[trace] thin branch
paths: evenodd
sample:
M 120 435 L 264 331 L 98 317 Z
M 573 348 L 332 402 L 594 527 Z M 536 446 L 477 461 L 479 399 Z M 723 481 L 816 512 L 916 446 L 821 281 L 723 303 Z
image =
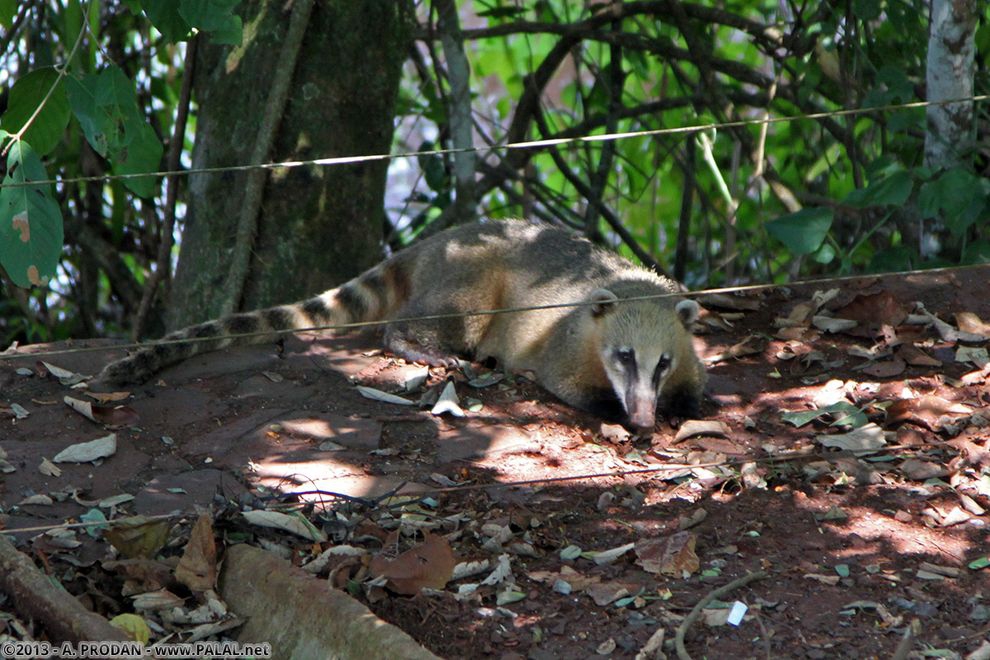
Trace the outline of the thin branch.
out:
M 178 185 L 178 178 L 174 174 L 166 177 L 166 196 L 161 233 L 159 237 L 158 253 L 155 268 L 149 275 L 132 327 L 132 340 L 137 341 L 141 337 L 150 310 L 154 302 L 160 283 L 164 280 L 167 286 L 170 271 Z M 190 104 L 195 58 L 199 36 L 195 34 L 187 43 L 185 56 L 183 77 L 173 130 L 167 160 L 167 170 L 176 171 L 179 167 L 184 141 Z
M 603 196 L 612 167 L 615 151 L 615 141 L 610 141 L 602 145 L 598 165 L 592 174 L 590 191 L 592 198 L 586 210 L 584 222 L 584 234 L 591 239 L 597 232 L 599 210 L 603 205 Z M 606 122 L 606 131 L 613 134 L 617 129 L 617 114 L 622 105 L 621 98 L 624 80 L 624 74 L 622 70 L 622 51 L 620 46 L 612 44 L 610 48 L 608 75 L 608 83 L 605 87 L 608 93 L 608 110 Z M 617 20 L 612 24 L 613 30 L 618 31 L 620 24 Z
M 312 9 L 315 0 L 296 0 L 293 5 L 288 27 L 272 80 L 268 98 L 262 117 L 250 162 L 259 165 L 268 159 L 275 137 L 277 127 L 284 113 L 289 89 Z M 248 173 L 237 229 L 233 255 L 231 260 L 227 285 L 222 295 L 220 306 L 220 316 L 234 313 L 240 304 L 250 267 L 250 258 L 257 229 L 257 223 L 267 175 L 262 169 Z

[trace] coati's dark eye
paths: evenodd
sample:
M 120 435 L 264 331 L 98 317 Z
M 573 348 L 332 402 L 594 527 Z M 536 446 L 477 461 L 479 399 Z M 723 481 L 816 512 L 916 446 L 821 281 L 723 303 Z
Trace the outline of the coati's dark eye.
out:
M 635 365 L 635 352 L 631 349 L 620 349 L 615 352 L 615 356 L 618 362 L 624 366 Z
M 671 361 L 670 356 L 666 354 L 662 354 L 653 373 L 652 380 L 654 387 L 658 387 L 661 379 L 663 376 L 669 369 L 671 365 Z

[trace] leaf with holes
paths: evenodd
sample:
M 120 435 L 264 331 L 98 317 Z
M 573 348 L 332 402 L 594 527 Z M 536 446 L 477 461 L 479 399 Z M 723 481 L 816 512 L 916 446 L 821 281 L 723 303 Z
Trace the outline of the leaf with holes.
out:
M 0 190 L 0 263 L 16 285 L 27 288 L 33 285 L 43 286 L 54 276 L 63 245 L 63 221 L 60 209 L 52 196 L 50 186 L 46 184 L 29 185 L 35 181 L 42 181 L 49 178 L 40 159 L 28 143 L 21 140 L 12 144 L 7 161 L 7 172 Z M 7 137 L 6 132 L 0 130 L 0 139 Z
M 45 67 L 31 72 L 18 79 L 10 90 L 7 108 L 0 121 L 5 130 L 11 133 L 19 131 L 31 117 L 48 94 L 48 99 L 25 133 L 23 139 L 32 145 L 40 157 L 50 152 L 57 146 L 65 131 L 71 115 L 64 85 L 54 67 Z
M 781 242 L 795 255 L 803 255 L 812 253 L 820 247 L 831 227 L 833 220 L 833 213 L 831 209 L 825 208 L 807 208 L 800 211 L 782 216 L 767 223 L 766 228 L 769 234 Z

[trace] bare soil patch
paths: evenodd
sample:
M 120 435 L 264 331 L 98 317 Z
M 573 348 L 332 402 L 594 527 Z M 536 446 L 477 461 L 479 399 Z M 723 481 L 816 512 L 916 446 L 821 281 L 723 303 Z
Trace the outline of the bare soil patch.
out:
M 302 566 L 333 547 L 350 546 L 354 553 L 327 555 L 315 574 L 347 590 L 437 654 L 446 657 L 634 657 L 662 628 L 665 654 L 677 657 L 671 640 L 694 606 L 712 591 L 753 571 L 768 574 L 718 599 L 685 632 L 685 647 L 693 657 L 889 657 L 906 636 L 911 649 L 964 657 L 990 641 L 990 514 L 990 373 L 986 366 L 989 267 L 943 273 L 850 281 L 830 295 L 823 286 L 780 289 L 710 305 L 698 339 L 703 355 L 714 359 L 703 417 L 724 424 L 689 436 L 690 426 L 661 422 L 652 437 L 638 438 L 563 405 L 518 375 L 484 387 L 472 387 L 464 373 L 433 369 L 423 387 L 404 395 L 402 386 L 418 368 L 377 352 L 375 337 L 290 337 L 281 350 L 260 346 L 194 357 L 117 403 L 132 408 L 137 421 L 115 429 L 89 420 L 63 404 L 63 397 L 87 398 L 59 381 L 34 359 L 0 362 L 0 523 L 35 561 L 93 610 L 109 617 L 135 610 L 135 594 L 151 577 L 130 578 L 109 560 L 121 558 L 101 533 L 75 529 L 60 535 L 15 530 L 77 522 L 96 508 L 106 516 L 182 514 L 169 519 L 167 543 L 157 556 L 170 571 L 186 545 L 197 511 L 211 509 L 219 546 L 243 541 L 282 552 Z M 439 536 L 458 562 L 475 562 L 475 573 L 409 596 L 443 571 L 437 556 L 422 557 L 423 575 L 372 585 L 373 567 L 431 543 Z M 418 400 L 424 392 L 438 391 L 451 379 L 468 415 L 460 419 L 364 398 L 356 383 Z M 327 538 L 318 542 L 248 524 L 239 513 L 246 509 L 272 509 L 288 505 L 304 513 Z M 116 453 L 95 463 L 58 463 L 58 476 L 38 468 L 69 445 L 106 436 L 116 433 Z M 108 350 L 43 358 L 69 371 L 92 374 L 121 351 Z M 0 600 L 0 636 L 45 636 Z M 190 610 L 198 604 L 194 593 L 172 585 L 171 592 Z M 36 353 L 95 344 L 76 342 L 21 348 Z M 736 600 L 747 607 L 738 626 L 724 623 Z M 634 545 L 613 557 L 601 552 Z

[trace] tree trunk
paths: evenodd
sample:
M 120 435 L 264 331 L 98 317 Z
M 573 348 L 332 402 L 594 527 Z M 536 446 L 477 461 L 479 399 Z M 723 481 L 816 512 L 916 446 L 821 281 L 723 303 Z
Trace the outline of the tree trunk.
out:
M 277 161 L 389 152 L 392 138 L 394 110 L 401 70 L 411 33 L 412 6 L 410 0 L 321 0 L 314 5 L 308 21 L 281 118 L 267 160 Z M 249 246 L 251 257 L 238 308 L 251 309 L 297 300 L 345 281 L 380 260 L 386 161 L 333 167 L 302 167 L 266 172 L 260 206 L 256 209 L 257 227 Z M 245 36 L 241 47 L 206 46 L 197 53 L 194 93 L 199 105 L 193 167 L 231 166 L 250 162 L 276 70 L 287 55 L 282 49 L 294 4 L 276 0 L 252 0 L 241 5 Z M 249 172 L 224 172 L 192 176 L 179 261 L 171 293 L 168 326 L 173 329 L 213 317 L 221 313 L 221 291 L 230 290 L 230 271 Z
M 974 89 L 975 30 L 977 19 L 977 0 L 933 0 L 926 72 L 928 101 L 940 101 L 971 97 Z M 973 102 L 931 106 L 927 108 L 927 128 L 925 142 L 925 165 L 935 169 L 947 169 L 965 162 L 971 156 L 974 139 Z

